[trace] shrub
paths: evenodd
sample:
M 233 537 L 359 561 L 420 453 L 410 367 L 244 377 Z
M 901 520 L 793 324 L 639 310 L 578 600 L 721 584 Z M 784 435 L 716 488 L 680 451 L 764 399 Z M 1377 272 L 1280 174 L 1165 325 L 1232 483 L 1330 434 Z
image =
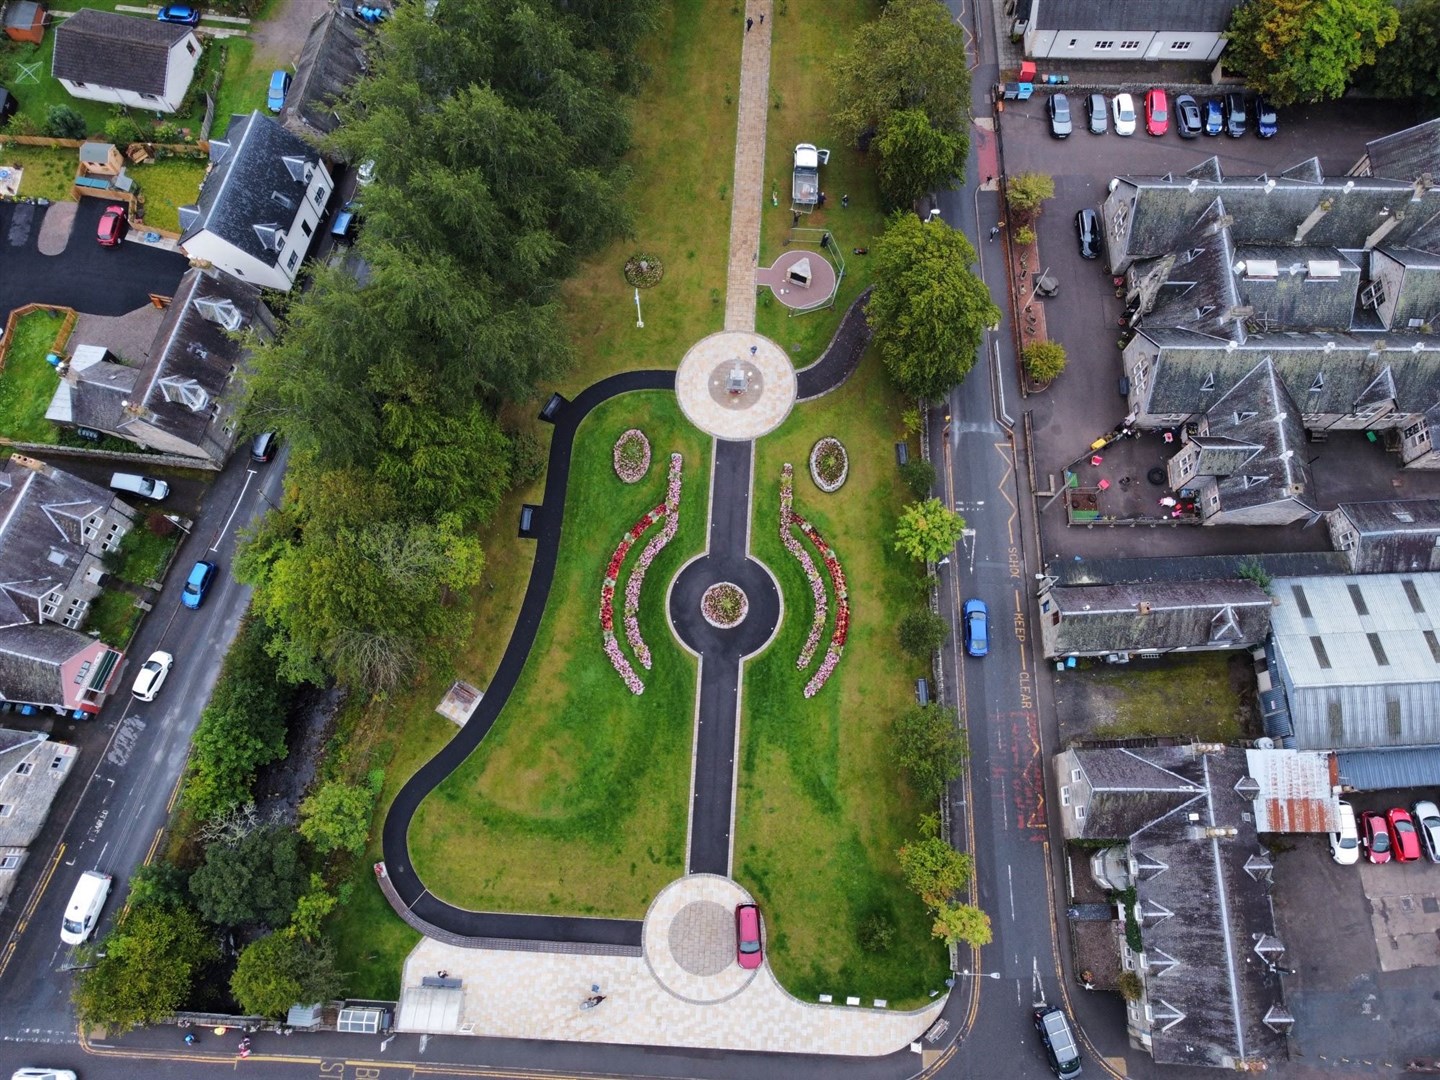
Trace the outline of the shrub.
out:
M 59 104 L 49 107 L 44 125 L 45 134 L 53 138 L 84 139 L 88 133 L 88 123 L 83 115 L 69 105 Z
M 1143 993 L 1143 985 L 1138 975 L 1133 971 L 1122 971 L 1118 977 L 1117 982 L 1118 988 L 1123 998 L 1127 1001 L 1136 1001 L 1140 999 Z
M 905 774 L 912 788 L 920 799 L 927 802 L 937 799 L 943 792 L 947 784 L 959 776 L 966 748 L 964 736 L 959 726 L 957 710 L 933 702 L 927 705 L 912 707 L 895 720 L 891 731 L 892 755 L 895 762 Z
M 1053 178 L 1044 173 L 1019 173 L 1009 177 L 1006 183 L 1005 195 L 1007 206 L 1017 214 L 1031 216 L 1038 213 L 1044 201 L 1054 197 L 1055 191 Z
M 1022 361 L 1030 378 L 1037 382 L 1048 382 L 1059 376 L 1065 369 L 1067 357 L 1063 346 L 1055 341 L 1039 341 L 1025 347 L 1022 353 Z
M 9 121 L 5 124 L 4 129 L 7 134 L 18 136 L 35 136 L 41 134 L 41 126 L 31 115 L 23 113 L 16 113 L 10 117 Z
M 507 432 L 510 441 L 511 457 L 511 484 L 518 489 L 536 480 L 543 474 L 548 458 L 548 451 L 539 438 L 527 431 Z
M 233 927 L 257 924 L 278 928 L 288 924 L 309 879 L 301 860 L 299 835 L 287 826 L 277 825 L 259 829 L 233 843 L 214 842 L 207 847 L 204 863 L 191 874 L 189 889 L 200 914 L 217 925 Z
M 1027 224 L 1016 229 L 1013 235 L 1015 243 L 1021 246 L 1029 246 L 1035 243 L 1036 239 L 1036 235 L 1033 229 Z
M 948 624 L 944 619 L 927 607 L 907 613 L 902 619 L 898 628 L 899 642 L 905 651 L 913 655 L 922 657 L 927 656 L 939 648 L 948 635 Z
M 914 495 L 920 499 L 927 498 L 934 487 L 936 479 L 936 471 L 933 463 L 918 457 L 911 457 L 900 469 L 902 480 Z
M 119 147 L 124 147 L 143 139 L 144 133 L 138 122 L 128 115 L 118 115 L 107 120 L 104 126 L 104 133 L 107 140 Z

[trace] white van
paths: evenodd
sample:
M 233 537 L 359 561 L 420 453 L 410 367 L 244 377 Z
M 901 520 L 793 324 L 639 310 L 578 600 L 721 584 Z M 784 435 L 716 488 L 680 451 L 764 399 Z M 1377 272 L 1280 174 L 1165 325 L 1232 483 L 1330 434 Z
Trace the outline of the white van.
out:
M 169 486 L 167 481 L 134 474 L 116 472 L 111 476 L 110 487 L 114 490 L 137 495 L 157 502 L 166 498 L 169 493 Z
M 93 931 L 112 884 L 112 876 L 93 871 L 85 871 L 76 885 L 66 908 L 60 937 L 65 944 L 76 945 L 83 943 Z

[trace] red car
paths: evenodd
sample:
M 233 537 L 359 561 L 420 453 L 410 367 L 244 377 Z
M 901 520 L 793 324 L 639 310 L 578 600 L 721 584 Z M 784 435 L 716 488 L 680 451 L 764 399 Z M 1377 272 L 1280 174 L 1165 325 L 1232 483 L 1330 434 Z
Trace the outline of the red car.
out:
M 126 206 L 115 204 L 107 207 L 100 218 L 98 229 L 97 238 L 100 245 L 109 247 L 118 246 L 123 240 L 128 224 Z
M 1418 833 L 1408 811 L 1398 807 L 1387 810 L 1386 819 L 1393 844 L 1394 855 L 1397 861 L 1406 862 L 1418 860 L 1421 856 Z
M 1146 94 L 1144 101 L 1145 122 L 1147 133 L 1153 136 L 1163 136 L 1168 128 L 1168 105 L 1165 90 L 1158 88 L 1151 88 Z
M 1388 863 L 1391 859 L 1391 838 L 1384 817 L 1374 811 L 1366 811 L 1361 814 L 1362 840 L 1365 846 L 1368 860 L 1374 864 Z
M 759 967 L 763 961 L 759 912 L 757 905 L 747 903 L 738 905 L 735 911 L 737 942 L 737 961 L 743 969 L 754 969 Z

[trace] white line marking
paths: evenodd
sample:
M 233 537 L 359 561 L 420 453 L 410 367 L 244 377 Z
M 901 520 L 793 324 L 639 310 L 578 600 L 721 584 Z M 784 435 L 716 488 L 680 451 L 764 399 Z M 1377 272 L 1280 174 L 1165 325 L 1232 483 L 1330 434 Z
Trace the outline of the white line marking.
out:
M 257 473 L 252 469 L 247 469 L 247 477 L 241 492 L 237 498 L 230 514 L 215 541 L 209 550 L 213 552 L 218 550 L 220 543 L 228 532 L 233 519 L 238 511 L 251 481 Z

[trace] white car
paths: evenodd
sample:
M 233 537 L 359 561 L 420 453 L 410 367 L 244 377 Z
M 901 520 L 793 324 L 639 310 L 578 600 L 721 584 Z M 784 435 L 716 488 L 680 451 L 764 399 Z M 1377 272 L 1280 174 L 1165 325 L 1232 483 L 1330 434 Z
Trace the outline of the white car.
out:
M 12 1074 L 11 1080 L 78 1080 L 75 1072 L 69 1070 L 34 1067 L 26 1067 L 18 1070 Z
M 1113 125 L 1115 133 L 1122 136 L 1131 136 L 1136 132 L 1137 116 L 1132 96 L 1128 93 L 1121 93 L 1116 95 L 1112 102 Z
M 1424 852 L 1432 863 L 1440 863 L 1440 811 L 1434 801 L 1424 800 L 1415 803 L 1413 807 L 1413 817 L 1422 842 Z
M 1329 834 L 1329 841 L 1333 859 L 1337 864 L 1350 865 L 1358 862 L 1360 855 L 1360 844 L 1355 815 L 1352 805 L 1344 801 L 1338 802 L 1340 826 L 1338 832 Z
M 145 702 L 153 701 L 161 688 L 174 662 L 173 655 L 163 651 L 157 651 L 152 653 L 142 666 L 133 686 L 132 693 L 135 698 Z

